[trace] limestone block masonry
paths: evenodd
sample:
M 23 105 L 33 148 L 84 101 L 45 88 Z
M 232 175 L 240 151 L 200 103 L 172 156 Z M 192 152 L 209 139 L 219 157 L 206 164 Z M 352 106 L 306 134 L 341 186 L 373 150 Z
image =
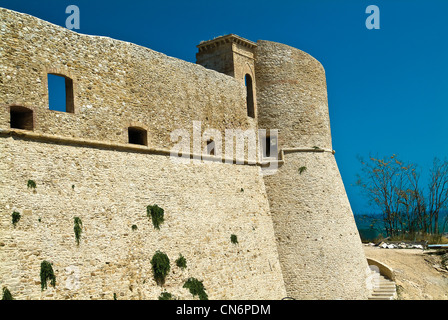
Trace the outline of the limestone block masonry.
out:
M 348 199 L 332 150 L 325 75 L 322 65 L 311 56 L 287 45 L 265 41 L 257 41 L 255 68 L 257 83 L 259 118 L 259 126 L 274 128 L 280 128 L 279 143 L 284 149 L 284 163 L 275 175 L 265 176 L 265 183 L 275 228 L 278 249 L 287 291 L 293 297 L 305 299 L 366 299 L 366 279 L 369 270 Z M 297 152 L 305 148 L 325 150 L 325 152 Z
M 113 299 L 114 292 L 119 299 L 156 299 L 164 290 L 181 299 L 193 298 L 187 289 L 181 287 L 190 276 L 203 280 L 209 299 L 280 299 L 286 295 L 277 253 L 270 213 L 263 182 L 258 167 L 207 163 L 196 165 L 176 165 L 166 156 L 152 155 L 30 141 L 4 136 L 1 140 L 1 196 L 0 285 L 8 287 L 17 299 Z M 150 261 L 157 249 L 165 252 L 171 260 L 171 270 L 163 288 L 157 285 L 153 278 Z M 40 282 L 40 263 L 44 260 L 51 261 L 57 278 L 56 287 L 41 291 Z M 165 210 L 165 221 L 157 231 L 146 214 L 146 206 L 157 204 Z M 80 246 L 75 243 L 73 217 L 80 217 L 83 225 Z M 187 269 L 183 271 L 174 263 L 181 253 L 187 259 Z M 14 228 L 11 222 L 12 211 L 21 212 L 21 218 Z M 37 185 L 35 190 L 27 188 L 27 179 L 33 179 Z M 231 234 L 237 235 L 238 244 L 230 243 Z
M 0 286 L 8 288 L 15 299 L 157 299 L 164 290 L 178 299 L 195 299 L 183 285 L 190 276 L 202 281 L 209 299 L 281 299 L 288 296 L 298 299 L 367 299 L 367 263 L 332 149 L 324 70 L 318 61 L 300 50 L 268 41 L 251 42 L 235 35 L 229 35 L 199 44 L 198 64 L 182 61 L 137 45 L 104 37 L 82 35 L 22 13 L 0 8 Z M 224 137 L 227 129 L 243 130 L 278 129 L 279 158 L 269 160 L 280 166 L 276 174 L 264 175 L 264 160 L 259 149 L 255 163 L 224 163 L 220 155 L 200 161 L 176 162 L 168 155 L 175 143 L 170 134 L 178 128 L 190 132 L 188 158 L 197 155 L 193 142 L 192 127 L 200 123 L 200 133 L 213 128 Z M 64 76 L 70 108 L 65 112 L 49 110 L 48 74 Z M 155 282 L 150 261 L 158 249 L 169 256 L 171 267 L 163 287 Z M 43 261 L 51 262 L 56 278 L 56 286 L 41 290 L 40 266 Z M 165 210 L 164 223 L 156 230 L 146 212 L 147 206 L 156 204 Z M 82 220 L 82 231 L 79 246 L 75 240 L 74 217 Z M 188 268 L 180 269 L 174 261 L 181 255 L 185 257 Z M 207 139 L 201 138 L 199 151 L 206 150 Z M 20 220 L 13 224 L 12 212 L 20 212 Z M 231 243 L 231 235 L 237 235 L 238 243 Z M 32 179 L 36 188 L 27 185 Z

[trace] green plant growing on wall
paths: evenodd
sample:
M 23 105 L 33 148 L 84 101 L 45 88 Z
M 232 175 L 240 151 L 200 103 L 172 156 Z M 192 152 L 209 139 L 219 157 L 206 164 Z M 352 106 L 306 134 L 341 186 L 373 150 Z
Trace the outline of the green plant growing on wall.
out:
M 14 211 L 12 214 L 12 222 L 14 226 L 14 228 L 19 220 L 20 220 L 21 216 L 19 212 Z
M 301 174 L 307 170 L 307 167 L 303 166 L 298 169 L 299 173 L 300 174 Z
M 132 225 L 131 227 L 133 231 L 137 230 L 137 225 L 133 224 L 135 225 Z
M 160 285 L 164 285 L 165 279 L 169 272 L 170 268 L 170 262 L 168 256 L 164 253 L 158 250 L 154 255 L 151 260 L 151 263 L 155 281 Z
M 206 292 L 202 281 L 200 281 L 197 279 L 192 277 L 187 280 L 183 286 L 183 288 L 187 288 L 193 296 L 198 296 L 200 300 L 208 300 L 208 296 Z
M 43 261 L 41 264 L 40 276 L 41 280 L 41 289 L 42 291 L 47 288 L 47 281 L 50 280 L 50 285 L 54 287 L 55 287 L 56 283 L 56 279 L 51 263 L 47 261 Z
M 173 295 L 170 293 L 165 291 L 163 292 L 159 295 L 158 300 L 173 300 Z
M 230 238 L 231 239 L 231 243 L 236 244 L 238 244 L 238 240 L 236 235 L 234 234 L 232 234 Z
M 74 231 L 77 244 L 78 246 L 79 244 L 79 243 L 82 231 L 82 222 L 80 218 L 78 217 L 74 217 Z
M 5 287 L 3 287 L 3 293 L 2 300 L 14 300 L 14 299 L 10 291 Z
M 113 300 L 117 300 L 117 294 L 115 293 L 113 293 Z
M 187 266 L 185 256 L 184 258 L 182 254 L 180 254 L 178 259 L 175 262 L 177 266 L 183 270 L 186 269 Z
M 155 205 L 152 206 L 150 205 L 147 206 L 147 216 L 150 217 L 151 217 L 154 228 L 158 229 L 159 230 L 160 229 L 160 225 L 164 222 L 164 209 L 161 208 L 155 204 Z
M 36 184 L 34 180 L 28 180 L 27 183 L 27 188 L 36 189 Z

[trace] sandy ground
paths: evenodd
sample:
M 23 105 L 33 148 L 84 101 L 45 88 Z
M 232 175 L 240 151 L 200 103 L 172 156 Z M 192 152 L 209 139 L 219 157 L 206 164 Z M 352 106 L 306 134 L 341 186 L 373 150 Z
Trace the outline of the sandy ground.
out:
M 404 249 L 385 249 L 377 247 L 366 246 L 364 246 L 366 257 L 374 259 L 385 264 L 394 270 L 396 277 L 395 281 L 397 286 L 398 299 L 403 300 L 448 300 L 448 271 L 442 271 L 441 262 L 441 256 L 436 254 L 436 250 Z

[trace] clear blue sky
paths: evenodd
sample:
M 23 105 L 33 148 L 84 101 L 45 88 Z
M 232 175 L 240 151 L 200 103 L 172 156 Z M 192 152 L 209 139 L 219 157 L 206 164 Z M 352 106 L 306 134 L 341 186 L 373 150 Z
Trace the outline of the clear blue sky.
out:
M 309 53 L 321 62 L 326 70 L 331 124 L 336 157 L 354 212 L 363 213 L 369 210 L 367 202 L 353 185 L 361 168 L 356 155 L 367 157 L 371 154 L 381 156 L 397 154 L 401 159 L 419 164 L 424 169 L 428 169 L 434 157 L 448 158 L 448 0 L 375 0 L 365 1 L 361 0 L 251 1 L 238 0 L 220 1 L 169 1 L 42 0 L 38 1 L 2 0 L 0 6 L 33 15 L 65 27 L 65 8 L 71 4 L 77 5 L 81 13 L 81 33 L 106 36 L 135 43 L 183 60 L 195 62 L 196 45 L 203 40 L 208 40 L 220 35 L 234 33 L 253 41 L 261 39 L 285 43 Z M 368 30 L 365 26 L 367 5 L 377 5 L 380 10 L 380 30 Z

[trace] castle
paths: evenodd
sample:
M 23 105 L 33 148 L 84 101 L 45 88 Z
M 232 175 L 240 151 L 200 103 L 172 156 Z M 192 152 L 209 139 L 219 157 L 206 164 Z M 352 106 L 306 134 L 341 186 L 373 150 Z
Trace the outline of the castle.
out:
M 180 299 L 194 298 L 183 285 L 191 276 L 202 281 L 210 299 L 367 299 L 369 292 L 366 283 L 369 270 L 355 222 L 333 152 L 327 98 L 325 71 L 318 61 L 304 52 L 286 45 L 269 41 L 252 42 L 232 34 L 198 44 L 197 64 L 182 61 L 137 45 L 104 37 L 82 35 L 22 13 L 0 8 L 0 285 L 9 289 L 16 299 L 153 299 L 165 291 Z M 216 139 L 202 134 L 208 130 L 224 137 L 228 129 L 265 134 L 256 136 L 256 159 L 249 159 L 250 147 L 244 146 L 243 159 L 238 159 L 235 145 L 227 143 L 216 146 Z M 49 74 L 62 78 L 65 84 L 65 108 L 61 111 L 49 109 Z M 154 279 L 150 260 L 157 250 L 169 256 L 171 268 L 162 287 Z M 172 132 L 187 131 L 190 135 L 182 155 L 187 161 L 173 162 L 173 149 L 178 142 Z M 40 266 L 43 261 L 51 262 L 57 284 L 41 290 Z M 159 229 L 155 229 L 147 213 L 148 206 L 156 204 L 164 210 L 164 220 Z M 74 232 L 74 217 L 82 220 L 82 231 L 78 245 Z M 182 254 L 188 267 L 180 268 L 173 262 Z M 193 141 L 195 129 L 200 134 L 200 146 Z M 11 223 L 13 211 L 21 214 L 18 221 Z

